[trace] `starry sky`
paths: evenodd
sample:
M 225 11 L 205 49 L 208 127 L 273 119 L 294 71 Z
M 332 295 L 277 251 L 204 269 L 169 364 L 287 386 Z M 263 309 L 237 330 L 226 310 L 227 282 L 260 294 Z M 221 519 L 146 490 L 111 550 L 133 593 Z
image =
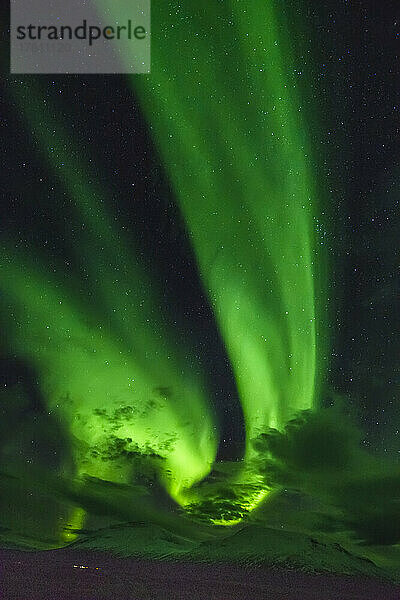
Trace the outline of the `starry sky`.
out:
M 350 400 L 358 405 L 366 433 L 365 444 L 389 453 L 399 452 L 397 396 L 399 381 L 399 368 L 396 361 L 399 320 L 395 310 L 399 289 L 399 265 L 396 241 L 399 224 L 399 200 L 396 183 L 398 170 L 395 147 L 399 129 L 399 29 L 398 8 L 390 2 L 379 8 L 373 3 L 364 3 L 362 8 L 343 2 L 321 14 L 310 16 L 314 26 L 320 31 L 319 68 L 316 85 L 328 112 L 321 143 L 324 149 L 329 198 L 327 209 L 331 210 L 327 238 L 328 249 L 336 258 L 331 292 L 336 301 L 336 318 L 332 324 L 334 344 L 330 372 L 335 388 L 349 394 Z
M 345 464 L 362 465 L 375 477 L 380 465 L 387 465 L 387 489 L 398 492 L 393 469 L 400 459 L 400 364 L 398 359 L 400 272 L 398 236 L 400 230 L 397 151 L 400 108 L 400 11 L 394 2 L 356 4 L 345 1 L 310 4 L 291 0 L 276 31 L 292 51 L 291 75 L 302 118 L 292 136 L 306 137 L 310 155 L 307 160 L 316 200 L 310 210 L 318 269 L 313 279 L 315 303 L 310 302 L 310 320 L 317 320 L 317 339 L 303 337 L 296 351 L 308 361 L 315 360 L 319 381 L 317 398 L 304 395 L 292 409 L 339 407 L 345 420 L 350 413 L 354 422 L 343 428 L 349 437 L 339 438 L 329 416 L 298 422 L 293 430 L 271 437 L 266 426 L 285 428 L 285 406 L 249 432 L 253 416 L 250 399 L 257 386 L 247 387 L 243 359 L 238 360 L 231 332 L 236 336 L 225 297 L 208 271 L 208 256 L 228 270 L 231 259 L 214 256 L 210 238 L 221 234 L 209 224 L 195 221 L 201 211 L 187 201 L 188 193 L 205 184 L 201 173 L 217 171 L 232 139 L 232 171 L 219 171 L 214 179 L 232 195 L 220 205 L 246 222 L 246 205 L 235 201 L 237 190 L 231 182 L 232 173 L 253 146 L 252 160 L 262 161 L 279 146 L 255 137 L 256 126 L 269 128 L 268 110 L 246 127 L 247 104 L 268 99 L 268 86 L 262 78 L 268 72 L 270 51 L 234 53 L 242 43 L 240 26 L 232 29 L 229 9 L 216 10 L 214 28 L 224 42 L 210 41 L 210 62 L 186 44 L 181 62 L 157 69 L 149 76 L 9 76 L 3 63 L 1 126 L 1 245 L 4 257 L 1 308 L 4 335 L 1 342 L 0 375 L 3 420 L 1 462 L 14 465 L 8 478 L 27 465 L 51 464 L 53 471 L 71 482 L 87 473 L 100 479 L 152 487 L 163 508 L 173 499 L 198 517 L 214 513 L 220 518 L 232 504 L 232 519 L 242 516 L 269 486 L 290 486 L 294 469 L 307 474 L 312 462 L 294 463 L 286 447 L 321 447 L 321 431 L 346 450 L 337 463 L 324 455 L 333 472 Z M 100 389 L 94 383 L 86 394 L 79 364 L 90 351 L 104 352 L 105 364 L 83 373 L 100 381 L 108 359 L 132 345 L 129 330 L 137 332 L 133 360 L 143 384 L 148 403 L 135 414 L 136 405 L 109 396 L 97 406 L 92 399 Z M 207 125 L 210 69 L 223 47 L 228 66 L 221 115 Z M 87 449 L 66 424 L 73 414 L 92 430 L 104 419 L 107 441 Z M 174 19 L 183 28 L 188 17 L 188 2 L 165 4 L 165 21 L 153 25 L 164 44 Z M 86 526 L 82 514 L 58 500 L 51 507 L 53 537 L 60 517 L 77 529 Z M 196 134 L 208 138 L 202 165 L 179 137 L 189 120 Z M 76 352 L 62 359 L 63 348 L 51 328 L 68 321 Z M 333 493 L 360 537 L 368 538 L 372 526 L 361 527 L 350 510 L 347 490 Z M 167 474 L 183 464 L 196 492 L 183 501 L 182 483 Z M 285 256 L 278 233 L 275 246 L 264 240 L 278 278 Z M 115 475 L 117 460 L 137 462 L 138 477 L 128 481 Z M 132 440 L 130 426 L 136 418 L 142 423 L 156 413 L 154 430 Z M 178 90 L 182 81 L 190 83 L 202 102 L 185 106 Z M 244 281 L 252 284 L 258 247 L 256 241 L 247 260 L 244 252 Z M 297 365 L 295 389 L 309 385 L 311 370 Z M 168 109 L 157 110 L 156 82 L 164 82 Z M 37 508 L 56 483 L 48 480 L 33 496 Z M 117 381 L 129 372 L 111 360 L 109 380 Z M 255 191 L 258 183 L 250 162 L 240 171 Z M 172 151 L 163 119 L 167 113 L 177 140 Z M 316 495 L 322 480 L 310 477 L 304 494 Z M 206 19 L 198 13 L 191 15 L 192 30 L 203 27 Z M 62 489 L 69 502 L 80 493 L 63 483 Z M 236 473 L 242 459 L 256 477 Z M 227 494 L 229 478 L 246 491 Z M 230 76 L 239 101 L 230 100 L 227 82 Z M 93 500 L 82 503 L 87 514 L 97 514 Z M 87 467 L 92 459 L 105 465 L 98 473 Z M 77 467 L 76 456 L 86 453 L 92 458 Z M 189 392 L 176 393 L 181 375 Z M 178 444 L 176 455 L 165 469 L 171 447 Z M 52 330 L 43 342 L 37 325 Z M 244 9 L 242 1 L 235 7 L 237 24 Z M 184 172 L 189 170 L 197 181 L 187 184 Z M 52 317 L 52 297 L 62 306 Z M 256 314 L 259 304 L 248 302 L 247 311 Z M 236 67 L 247 79 L 233 81 Z M 148 442 L 158 426 L 158 444 Z M 362 513 L 364 488 L 357 491 Z M 162 53 L 155 40 L 155 60 Z M 90 418 L 81 406 L 90 404 Z M 29 521 L 29 507 L 20 510 Z M 282 150 L 276 161 L 288 159 Z M 278 165 L 270 173 L 280 178 Z M 68 419 L 61 418 L 64 403 Z M 259 294 L 256 285 L 249 298 Z M 18 292 L 23 304 L 13 299 Z

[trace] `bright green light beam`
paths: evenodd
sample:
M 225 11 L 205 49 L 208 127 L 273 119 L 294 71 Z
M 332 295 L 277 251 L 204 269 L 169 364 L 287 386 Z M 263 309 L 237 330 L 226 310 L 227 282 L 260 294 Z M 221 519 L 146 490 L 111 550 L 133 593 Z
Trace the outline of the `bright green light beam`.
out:
M 131 77 L 131 83 L 139 94 L 190 232 L 203 280 L 218 321 L 236 377 L 246 421 L 248 462 L 252 457 L 251 441 L 258 432 L 269 427 L 282 427 L 296 412 L 313 406 L 317 387 L 316 288 L 322 289 L 324 282 L 316 279 L 314 221 L 317 209 L 310 157 L 311 150 L 302 116 L 296 80 L 296 63 L 290 52 L 289 33 L 280 19 L 282 5 L 273 1 L 210 3 L 205 8 L 184 0 L 173 12 L 169 3 L 158 3 L 153 6 L 152 76 Z
M 83 473 L 113 481 L 130 482 L 133 466 L 110 450 L 110 440 L 126 440 L 124 450 L 159 453 L 165 460 L 160 465 L 160 475 L 172 496 L 179 500 L 183 490 L 209 473 L 214 458 L 218 441 L 213 412 L 209 405 L 207 385 L 194 358 L 189 340 L 182 340 L 164 323 L 159 308 L 163 301 L 156 284 L 144 270 L 139 260 L 128 251 L 122 233 L 113 225 L 114 219 L 105 209 L 104 195 L 96 184 L 89 181 L 89 170 L 74 146 L 72 138 L 52 114 L 50 106 L 44 109 L 41 95 L 32 83 L 28 99 L 16 84 L 13 91 L 19 100 L 35 141 L 64 187 L 73 206 L 73 222 L 68 223 L 64 233 L 97 295 L 92 296 L 66 271 L 51 268 L 53 258 L 33 248 L 34 262 L 26 252 L 14 250 L 12 240 L 5 240 L 1 271 L 3 291 L 18 318 L 8 336 L 14 352 L 35 366 L 39 375 L 42 392 L 50 409 L 60 414 L 74 439 L 78 440 L 75 456 L 78 476 Z M 102 314 L 98 306 L 109 309 Z

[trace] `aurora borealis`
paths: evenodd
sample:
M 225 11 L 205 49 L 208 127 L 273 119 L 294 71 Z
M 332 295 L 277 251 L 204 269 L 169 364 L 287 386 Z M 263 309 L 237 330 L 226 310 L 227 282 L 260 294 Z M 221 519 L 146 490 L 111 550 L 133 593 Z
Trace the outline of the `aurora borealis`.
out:
M 322 296 L 324 282 L 315 278 L 319 271 L 315 262 L 325 258 L 316 252 L 316 200 L 309 158 L 311 150 L 302 119 L 295 65 L 279 12 L 273 3 L 246 8 L 239 2 L 233 4 L 231 17 L 227 19 L 225 6 L 215 6 L 210 10 L 193 12 L 187 4 L 178 9 L 189 16 L 171 38 L 166 39 L 163 28 L 173 16 L 166 5 L 159 21 L 164 24 L 152 47 L 154 66 L 151 83 L 139 81 L 144 106 L 171 180 L 192 241 L 201 276 L 221 332 L 234 373 L 246 424 L 246 456 L 251 455 L 251 442 L 257 431 L 272 427 L 282 427 L 295 412 L 313 407 L 317 383 L 316 292 Z M 193 51 L 195 64 L 203 65 L 200 89 L 198 83 L 198 67 L 187 69 L 187 56 L 180 51 L 188 35 L 196 40 Z M 214 21 L 224 23 L 211 47 L 209 36 L 196 35 L 196 28 L 211 32 Z M 175 56 L 176 72 L 184 75 L 178 78 L 166 76 L 170 54 Z M 241 43 L 233 49 L 230 45 L 232 26 L 239 30 Z M 262 59 L 266 52 L 269 58 L 267 66 Z M 248 65 L 248 56 L 252 56 L 252 66 Z M 164 45 L 173 46 L 167 53 Z
M 295 83 L 287 77 L 292 65 L 278 44 L 279 28 L 270 6 L 264 15 L 272 28 L 260 40 L 272 56 L 269 68 L 247 73 L 256 110 L 231 89 L 231 99 L 223 95 L 231 76 L 228 70 L 226 81 L 217 76 L 219 65 L 209 64 L 203 82 L 208 94 L 201 98 L 201 110 L 192 115 L 198 85 L 190 72 L 184 84 L 163 81 L 164 66 L 161 57 L 171 55 L 182 42 L 177 31 L 171 48 L 154 43 L 155 67 L 151 82 L 159 81 L 166 107 L 156 104 L 161 100 L 144 89 L 144 106 L 154 120 L 155 138 L 159 143 L 177 193 L 180 208 L 190 235 L 201 275 L 232 365 L 245 418 L 247 457 L 251 451 L 250 441 L 258 430 L 282 426 L 295 411 L 312 407 L 315 389 L 315 321 L 313 201 L 312 178 L 305 158 L 307 141 L 302 138 Z M 21 97 L 22 112 L 32 128 L 32 135 L 52 170 L 62 167 L 61 182 L 67 190 L 73 217 L 83 222 L 80 251 L 84 268 L 91 280 L 102 280 L 96 287 L 96 302 L 107 308 L 107 324 L 84 323 L 84 300 L 69 283 L 48 275 L 48 267 L 36 266 L 21 253 L 5 255 L 4 286 L 22 321 L 13 333 L 12 343 L 19 356 L 35 366 L 42 375 L 40 386 L 51 410 L 57 412 L 70 433 L 88 448 L 75 450 L 74 461 L 77 477 L 83 472 L 95 477 L 128 483 L 132 468 L 129 462 L 117 470 L 112 452 L 108 460 L 100 449 L 114 436 L 125 453 L 161 454 L 171 474 L 164 483 L 175 500 L 210 471 L 220 441 L 204 378 L 195 374 L 190 355 L 183 356 L 179 341 L 157 313 L 158 287 L 137 259 L 138 250 L 129 251 L 107 211 L 103 193 L 85 179 L 85 167 L 75 149 L 66 154 L 63 147 L 74 148 L 63 125 L 53 116 L 44 130 L 39 92 L 33 104 Z M 257 15 L 240 16 L 241 10 L 233 17 L 258 40 Z M 234 69 L 244 59 L 243 74 L 238 72 L 238 82 L 246 73 L 246 45 L 228 63 Z M 168 123 L 168 108 L 179 112 L 178 129 Z M 204 60 L 209 52 L 203 37 L 196 53 Z M 247 127 L 241 131 L 231 126 L 232 114 Z M 201 25 L 206 32 L 215 16 L 211 11 Z M 160 393 L 158 410 L 152 410 L 156 389 L 167 390 Z M 221 49 L 229 40 L 229 30 L 221 30 Z M 190 354 L 190 346 L 184 342 L 184 351 Z M 273 139 L 265 150 L 265 138 Z M 238 149 L 232 160 L 232 148 Z
M 388 499 L 375 498 L 392 520 L 397 518 L 398 480 L 395 459 L 381 465 L 378 453 L 366 454 L 368 427 L 358 416 L 367 400 L 353 400 L 336 363 L 348 351 L 343 331 L 350 328 L 356 310 L 346 298 L 346 228 L 338 216 L 344 203 L 338 167 L 333 165 L 346 143 L 334 150 L 321 143 L 330 120 L 345 119 L 345 99 L 339 98 L 339 114 L 313 79 L 322 50 L 316 48 L 318 14 L 310 25 L 298 2 L 208 2 L 206 8 L 188 1 L 152 3 L 152 70 L 150 75 L 74 77 L 24 76 L 9 79 L 5 91 L 16 139 L 12 157 L 20 170 L 10 187 L 1 239 L 2 382 L 1 476 L 3 527 L 41 547 L 61 547 L 104 519 L 150 521 L 201 537 L 221 531 L 217 525 L 237 525 L 277 510 L 274 503 L 282 490 L 313 498 L 319 511 L 305 510 L 303 527 L 316 528 L 336 520 L 338 533 L 373 542 L 398 543 L 398 535 L 376 525 L 380 518 L 364 501 L 378 480 Z M 102 0 L 98 8 L 112 15 L 114 3 Z M 367 382 L 368 365 L 359 360 L 359 370 Z M 365 284 L 362 302 L 370 302 L 371 289 Z M 15 496 L 19 518 L 10 507 L 10 496 Z M 345 324 L 337 321 L 340 310 L 348 316 Z M 343 189 L 354 179 L 343 177 Z

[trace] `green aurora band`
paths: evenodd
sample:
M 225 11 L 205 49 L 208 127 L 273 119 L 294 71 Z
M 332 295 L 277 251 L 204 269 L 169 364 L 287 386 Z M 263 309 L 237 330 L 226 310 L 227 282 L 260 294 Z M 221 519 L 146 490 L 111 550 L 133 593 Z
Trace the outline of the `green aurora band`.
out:
M 115 230 L 112 216 L 105 213 L 101 191 L 94 184 L 86 182 L 88 168 L 74 152 L 65 153 L 67 141 L 59 124 L 41 109 L 40 96 L 35 97 L 35 109 L 30 108 L 34 89 L 30 89 L 29 99 L 16 91 L 36 137 L 68 192 L 71 202 L 72 221 L 65 234 L 84 223 L 75 256 L 84 274 L 84 280 L 77 281 L 61 266 L 49 263 L 44 256 L 33 261 L 27 252 L 13 249 L 10 241 L 3 252 L 2 281 L 8 308 L 14 316 L 15 326 L 10 334 L 13 352 L 33 365 L 40 374 L 41 391 L 51 411 L 67 424 L 74 443 L 76 472 L 121 483 L 131 481 L 132 465 L 127 461 L 118 461 L 117 453 L 108 450 L 110 439 L 128 440 L 121 450 L 135 452 L 139 449 L 145 454 L 158 454 L 165 460 L 160 471 L 166 487 L 173 497 L 209 472 L 216 453 L 217 441 L 215 420 L 207 398 L 207 386 L 193 367 L 195 360 L 190 354 L 190 343 L 183 348 L 174 331 L 166 328 L 157 306 L 162 302 L 155 283 L 150 281 L 140 264 L 131 259 L 131 251 L 124 247 L 122 233 Z M 96 314 L 96 306 L 107 306 L 106 313 Z M 165 396 L 164 390 L 174 390 L 172 398 Z M 58 133 L 49 137 L 48 130 Z M 41 126 L 45 118 L 47 129 Z
M 318 390 L 316 296 L 322 297 L 321 259 L 315 237 L 316 202 L 311 167 L 311 147 L 306 135 L 289 35 L 276 1 L 208 3 L 207 11 L 186 0 L 172 10 L 170 2 L 153 3 L 152 74 L 129 77 L 129 82 L 139 97 L 188 230 L 202 279 L 233 369 L 245 419 L 246 449 L 241 468 L 234 476 L 237 485 L 256 484 L 244 502 L 245 509 L 255 505 L 268 493 L 252 465 L 252 439 L 270 427 L 281 428 L 299 411 L 313 407 Z M 109 451 L 111 440 L 117 440 L 124 451 L 152 455 L 166 491 L 183 506 L 202 497 L 195 485 L 211 472 L 220 438 L 205 375 L 197 367 L 190 340 L 182 341 L 160 315 L 160 290 L 141 262 L 139 249 L 134 252 L 114 218 L 106 191 L 98 188 L 70 133 L 49 106 L 44 106 L 39 87 L 31 82 L 29 95 L 15 82 L 12 90 L 38 147 L 69 198 L 66 238 L 75 230 L 69 241 L 79 273 L 71 272 L 43 251 L 16 249 L 12 240 L 5 241 L 1 274 L 4 313 L 15 315 L 6 339 L 15 354 L 35 365 L 48 409 L 64 423 L 74 449 L 72 475 L 78 479 L 83 474 L 120 483 L 132 481 L 132 463 Z M 60 543 L 71 538 L 61 533 L 66 522 L 82 527 L 86 513 L 78 507 L 60 527 Z M 59 465 L 60 475 L 71 475 L 66 465 Z M 114 4 L 102 1 L 112 14 Z
M 246 463 L 252 456 L 252 441 L 258 433 L 270 427 L 282 428 L 296 412 L 313 407 L 319 384 L 316 362 L 316 285 L 321 300 L 323 287 L 321 258 L 315 235 L 317 219 L 310 144 L 306 134 L 298 88 L 298 75 L 290 46 L 288 29 L 279 2 L 248 2 L 239 0 L 225 3 L 209 3 L 206 10 L 184 1 L 173 11 L 169 3 L 157 3 L 153 17 L 151 77 L 131 78 L 132 85 L 138 92 L 191 236 L 200 272 L 217 320 L 233 368 L 246 422 Z
M 315 384 L 315 315 L 312 222 L 314 191 L 306 157 L 309 153 L 299 112 L 300 103 L 289 70 L 288 50 L 280 36 L 272 2 L 232 2 L 232 23 L 226 22 L 225 8 L 217 3 L 194 15 L 188 2 L 180 4 L 181 23 L 168 38 L 168 52 L 161 32 L 154 33 L 152 77 L 143 84 L 143 106 L 155 131 L 155 137 L 176 192 L 181 209 L 189 229 L 202 275 L 231 359 L 245 413 L 249 441 L 257 428 L 280 427 L 297 410 L 312 407 Z M 157 19 L 168 31 L 168 9 L 166 5 Z M 241 46 L 232 45 L 232 26 L 237 25 Z M 210 37 L 220 39 L 210 53 Z M 174 56 L 174 76 L 170 76 L 168 66 Z M 199 23 L 208 36 L 196 35 Z M 196 67 L 188 67 L 188 60 L 195 60 Z M 198 41 L 188 49 L 188 39 Z M 218 23 L 218 30 L 213 33 L 213 23 Z

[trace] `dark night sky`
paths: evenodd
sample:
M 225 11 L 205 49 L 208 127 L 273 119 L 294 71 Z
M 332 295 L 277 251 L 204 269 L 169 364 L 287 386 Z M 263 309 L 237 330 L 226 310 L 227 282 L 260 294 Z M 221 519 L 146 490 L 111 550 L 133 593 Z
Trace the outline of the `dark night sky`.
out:
M 361 3 L 340 2 L 317 18 L 323 40 L 320 47 L 320 76 L 317 84 L 329 109 L 324 143 L 327 156 L 327 171 L 331 173 L 332 215 L 328 228 L 332 237 L 332 254 L 335 258 L 335 274 L 332 295 L 338 298 L 332 378 L 337 389 L 348 392 L 359 407 L 368 432 L 366 443 L 381 446 L 384 451 L 400 451 L 400 445 L 396 433 L 398 420 L 399 364 L 397 359 L 400 324 L 397 306 L 400 291 L 398 237 L 400 221 L 399 210 L 399 193 L 397 187 L 400 102 L 400 34 L 399 7 L 394 3 L 365 2 Z

